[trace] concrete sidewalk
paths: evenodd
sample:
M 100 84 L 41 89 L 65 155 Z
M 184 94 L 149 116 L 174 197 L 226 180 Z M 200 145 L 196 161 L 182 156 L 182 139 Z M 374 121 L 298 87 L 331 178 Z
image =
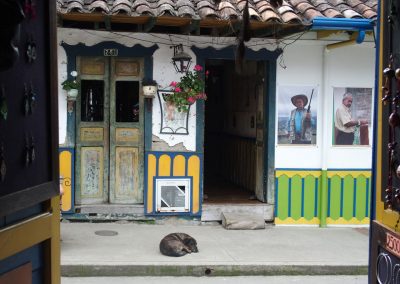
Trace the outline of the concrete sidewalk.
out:
M 217 225 L 155 225 L 128 223 L 61 223 L 61 267 L 63 276 L 200 276 L 204 275 L 223 276 L 248 275 L 337 275 L 367 274 L 368 258 L 368 228 L 358 228 L 275 227 L 271 225 L 262 230 L 227 230 Z M 176 258 L 162 255 L 159 251 L 159 242 L 166 235 L 173 232 L 183 232 L 193 236 L 197 241 L 200 252 Z M 111 231 L 119 233 L 113 236 L 98 236 L 95 231 Z

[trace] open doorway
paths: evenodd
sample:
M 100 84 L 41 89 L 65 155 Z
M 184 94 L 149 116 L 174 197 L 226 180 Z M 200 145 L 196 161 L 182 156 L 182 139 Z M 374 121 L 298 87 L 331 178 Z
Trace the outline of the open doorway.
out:
M 206 92 L 208 97 L 205 109 L 204 152 L 204 203 L 236 203 L 256 204 L 265 200 L 264 171 L 264 151 L 263 147 L 264 127 L 263 103 L 265 95 L 264 76 L 265 65 L 263 61 L 247 61 L 245 69 L 240 75 L 235 72 L 235 63 L 231 60 L 214 60 L 207 60 L 205 66 L 209 73 L 206 84 Z

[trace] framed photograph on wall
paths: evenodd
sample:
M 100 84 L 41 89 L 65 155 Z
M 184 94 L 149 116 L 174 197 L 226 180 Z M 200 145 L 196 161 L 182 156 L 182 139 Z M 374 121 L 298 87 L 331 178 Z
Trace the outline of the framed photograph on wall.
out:
M 189 135 L 188 126 L 189 114 L 190 108 L 190 104 L 188 111 L 179 112 L 175 106 L 175 105 L 170 103 L 165 99 L 168 95 L 174 92 L 170 90 L 158 90 L 158 97 L 160 105 L 161 115 L 161 124 L 160 133 L 163 134 Z
M 279 86 L 277 94 L 277 121 L 278 125 L 277 130 L 277 145 L 315 145 L 316 143 L 317 118 L 318 94 L 318 86 Z
M 332 145 L 347 146 L 370 145 L 372 110 L 372 88 L 352 87 L 333 87 L 333 120 L 332 141 Z

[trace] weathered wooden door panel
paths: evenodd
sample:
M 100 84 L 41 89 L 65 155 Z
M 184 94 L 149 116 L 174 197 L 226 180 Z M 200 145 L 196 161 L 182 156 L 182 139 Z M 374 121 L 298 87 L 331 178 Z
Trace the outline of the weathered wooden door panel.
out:
M 105 57 L 77 57 L 77 68 L 81 82 L 81 91 L 76 103 L 76 149 L 77 153 L 76 172 L 76 204 L 95 204 L 106 203 L 108 200 L 109 146 L 109 83 L 107 79 L 109 76 L 109 64 Z
M 105 169 L 104 166 L 104 147 L 81 147 L 81 163 L 80 167 L 81 171 L 80 176 L 81 192 L 81 196 L 82 200 L 85 200 L 85 203 L 98 203 L 103 201 L 106 194 L 104 191 L 103 174 Z
M 139 182 L 140 178 L 138 169 L 139 167 L 139 149 L 132 147 L 116 147 L 115 186 L 115 198 L 114 202 L 118 202 L 125 203 L 133 200 L 137 201 L 142 200 L 143 195 L 141 190 Z

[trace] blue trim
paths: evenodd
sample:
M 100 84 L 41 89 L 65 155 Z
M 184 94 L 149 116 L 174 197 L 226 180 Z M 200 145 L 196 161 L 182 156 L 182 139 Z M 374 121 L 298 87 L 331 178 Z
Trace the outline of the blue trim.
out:
M 71 209 L 67 211 L 61 211 L 62 214 L 70 214 L 75 213 L 75 148 L 63 147 L 59 147 L 59 154 L 64 151 L 67 151 L 71 153 Z
M 358 31 L 372 31 L 375 25 L 375 21 L 368 19 L 360 19 L 338 18 L 315 17 L 312 22 L 311 30 L 335 30 Z
M 147 210 L 148 190 L 148 165 L 148 155 L 144 154 L 144 179 L 143 183 L 144 189 L 144 198 L 143 196 L 144 202 L 144 215 L 148 214 L 146 208 Z
M 274 214 L 276 218 L 278 213 L 278 209 L 279 201 L 278 196 L 279 180 L 278 178 L 275 178 L 275 210 Z
M 304 178 L 302 178 L 302 182 L 301 195 L 301 217 L 304 217 L 304 199 L 305 189 L 304 182 Z
M 318 199 L 319 201 L 318 196 L 318 179 L 315 179 L 315 183 L 314 194 L 315 198 L 314 203 L 314 216 L 317 217 L 318 215 Z
M 327 217 L 330 217 L 331 215 L 331 178 L 328 178 L 328 204 L 327 213 Z
M 266 79 L 264 83 L 264 112 L 263 116 L 264 132 L 264 152 L 264 178 L 264 196 L 265 200 L 269 203 L 274 203 L 274 197 L 272 196 L 273 190 L 269 190 L 269 187 L 273 187 L 273 183 L 268 185 L 268 181 L 273 177 L 269 176 L 274 174 L 272 170 L 275 166 L 275 129 L 276 125 L 275 123 L 276 119 L 275 115 L 276 107 L 276 58 L 265 63 L 265 75 Z
M 342 177 L 341 181 L 340 196 L 340 217 L 343 217 L 343 213 L 344 201 L 344 180 Z
M 288 217 L 291 217 L 291 209 L 292 195 L 291 197 L 292 193 L 292 179 L 289 179 L 289 183 L 288 198 Z
M 355 177 L 353 180 L 353 217 L 356 217 L 356 205 L 357 189 L 357 180 Z

